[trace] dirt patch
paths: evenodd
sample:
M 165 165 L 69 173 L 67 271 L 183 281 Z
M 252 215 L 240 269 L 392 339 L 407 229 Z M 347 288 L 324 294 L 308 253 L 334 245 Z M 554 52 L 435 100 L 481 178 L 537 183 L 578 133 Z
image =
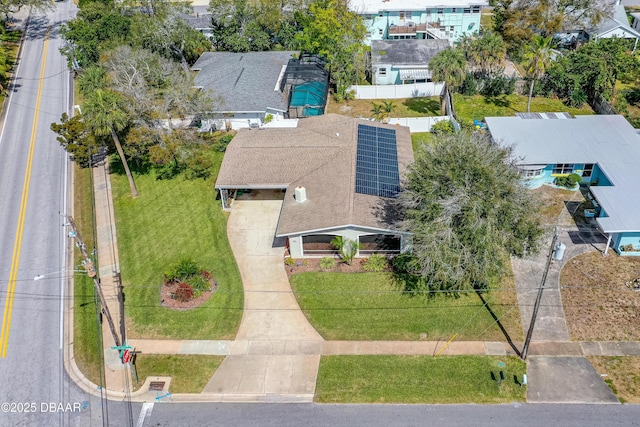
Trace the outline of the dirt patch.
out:
M 568 261 L 561 273 L 560 282 L 563 305 L 571 339 L 579 341 L 604 340 L 617 341 L 640 341 L 640 291 L 630 289 L 626 283 L 640 277 L 640 257 L 622 257 L 609 250 L 609 255 L 605 258 L 598 252 L 591 252 L 576 257 Z
M 565 208 L 567 202 L 580 198 L 580 193 L 576 194 L 576 191 L 568 190 L 545 185 L 534 190 L 531 190 L 533 194 L 537 199 L 540 209 L 541 220 L 544 225 L 553 225 L 557 224 L 558 218 Z
M 161 306 L 176 310 L 183 311 L 195 309 L 203 304 L 214 294 L 217 289 L 217 283 L 212 278 L 211 283 L 211 290 L 202 292 L 199 296 L 188 301 L 182 302 L 175 299 L 173 297 L 174 292 L 178 289 L 179 283 L 174 283 L 161 286 Z
M 601 375 L 603 379 L 622 403 L 640 403 L 640 357 L 636 356 L 617 356 L 615 357 L 589 357 L 588 359 L 596 371 Z

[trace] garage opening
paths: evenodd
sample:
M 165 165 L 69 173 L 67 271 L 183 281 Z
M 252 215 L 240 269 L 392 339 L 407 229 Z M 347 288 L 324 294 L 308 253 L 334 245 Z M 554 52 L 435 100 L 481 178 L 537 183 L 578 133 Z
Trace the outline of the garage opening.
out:
M 302 236 L 303 252 L 305 256 L 317 255 L 330 256 L 338 253 L 337 249 L 330 243 L 335 237 L 335 235 L 321 234 L 309 235 Z
M 396 235 L 376 234 L 373 235 L 359 236 L 360 250 L 360 255 L 370 255 L 374 253 L 382 253 L 387 254 L 400 253 L 401 247 L 401 237 Z

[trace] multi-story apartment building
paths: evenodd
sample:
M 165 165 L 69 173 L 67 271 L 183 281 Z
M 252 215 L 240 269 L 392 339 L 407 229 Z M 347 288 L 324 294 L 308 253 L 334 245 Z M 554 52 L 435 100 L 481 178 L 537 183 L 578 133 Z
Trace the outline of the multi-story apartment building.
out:
M 448 39 L 453 43 L 466 33 L 467 35 L 479 32 L 481 9 L 488 4 L 486 0 L 353 0 L 350 4 L 351 9 L 362 16 L 369 33 L 368 41 L 377 40 L 402 39 Z

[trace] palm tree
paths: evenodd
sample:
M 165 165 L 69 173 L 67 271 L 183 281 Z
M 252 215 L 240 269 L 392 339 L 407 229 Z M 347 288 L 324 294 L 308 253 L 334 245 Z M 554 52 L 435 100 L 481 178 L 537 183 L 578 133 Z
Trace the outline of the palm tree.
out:
M 432 75 L 432 81 L 445 81 L 445 89 L 442 98 L 442 110 L 444 116 L 445 110 L 445 101 L 450 89 L 459 86 L 464 81 L 467 63 L 465 57 L 464 52 L 460 49 L 450 47 L 438 53 L 430 60 L 429 65 Z
M 551 37 L 544 37 L 537 35 L 533 37 L 533 42 L 525 47 L 525 52 L 523 56 L 523 66 L 524 64 L 528 76 L 531 80 L 527 106 L 527 112 L 530 112 L 530 107 L 535 81 L 544 75 L 552 60 Z
M 383 114 L 383 119 L 388 118 L 388 117 L 395 109 L 395 105 L 393 101 L 383 100 L 381 105 Z
M 371 111 L 372 115 L 375 120 L 379 121 L 382 119 L 383 115 L 383 105 L 372 102 L 372 107 Z
M 488 32 L 481 37 L 473 39 L 466 39 L 463 44 L 467 47 L 464 49 L 467 59 L 482 76 L 487 76 L 504 67 L 504 62 L 506 55 L 506 45 L 500 35 L 496 33 Z
M 77 80 L 77 84 L 80 91 L 84 96 L 88 96 L 95 91 L 99 89 L 105 89 L 106 85 L 106 70 L 99 66 L 94 65 L 83 70 Z
M 136 187 L 119 139 L 117 133 L 126 127 L 128 123 L 128 113 L 122 108 L 123 100 L 119 94 L 110 90 L 97 89 L 87 97 L 83 106 L 83 115 L 85 122 L 94 135 L 99 136 L 111 135 L 121 160 L 128 179 L 133 197 L 137 197 L 138 192 Z

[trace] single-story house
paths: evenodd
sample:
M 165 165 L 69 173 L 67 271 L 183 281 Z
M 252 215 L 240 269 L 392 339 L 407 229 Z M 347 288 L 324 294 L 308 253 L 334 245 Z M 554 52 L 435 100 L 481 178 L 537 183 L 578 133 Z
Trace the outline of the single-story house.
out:
M 178 13 L 178 16 L 182 19 L 192 28 L 206 36 L 209 40 L 213 40 L 212 13 L 196 13 L 192 14 Z
M 532 189 L 547 183 L 553 183 L 556 177 L 576 173 L 582 175 L 582 183 L 589 186 L 589 197 L 593 200 L 598 227 L 608 238 L 608 242 L 619 254 L 640 256 L 640 199 L 638 166 L 640 162 L 640 135 L 622 115 L 588 115 L 572 118 L 535 114 L 528 114 L 515 117 L 485 117 L 492 139 L 497 143 L 513 146 L 515 154 L 520 159 L 519 167 L 526 182 Z
M 204 52 L 191 69 L 198 72 L 195 78 L 195 86 L 200 89 L 211 91 L 219 107 L 214 112 L 205 112 L 212 114 L 215 127 L 237 129 L 245 127 L 259 127 L 266 123 L 273 123 L 287 119 L 323 114 L 327 99 L 328 89 L 328 74 L 325 69 L 323 61 L 312 56 L 303 55 L 298 58 L 298 52 L 288 51 L 270 51 L 266 52 Z
M 396 253 L 411 249 L 411 234 L 395 229 L 389 209 L 385 209 L 385 202 L 396 196 L 400 189 L 400 182 L 413 158 L 409 128 L 367 121 L 333 114 L 301 119 L 297 128 L 240 129 L 227 148 L 215 186 L 219 192 L 224 209 L 233 209 L 233 200 L 238 192 L 269 190 L 283 190 L 284 197 L 275 236 L 287 238 L 291 257 L 326 256 L 336 252 L 329 243 L 336 235 L 362 244 L 357 256 L 379 253 Z
M 602 19 L 600 23 L 591 28 L 581 29 L 555 34 L 554 37 L 558 39 L 560 43 L 563 47 L 574 48 L 578 44 L 603 38 L 611 38 L 615 37 L 635 40 L 636 46 L 640 35 L 638 24 L 635 20 L 630 25 L 624 6 L 619 4 L 615 4 L 612 10 L 613 14 L 610 18 L 606 17 Z
M 431 81 L 431 72 L 428 66 L 429 62 L 437 53 L 450 47 L 449 41 L 445 39 L 412 39 L 408 40 L 375 40 L 371 42 L 371 62 L 373 81 L 373 85 L 388 85 L 422 83 Z

